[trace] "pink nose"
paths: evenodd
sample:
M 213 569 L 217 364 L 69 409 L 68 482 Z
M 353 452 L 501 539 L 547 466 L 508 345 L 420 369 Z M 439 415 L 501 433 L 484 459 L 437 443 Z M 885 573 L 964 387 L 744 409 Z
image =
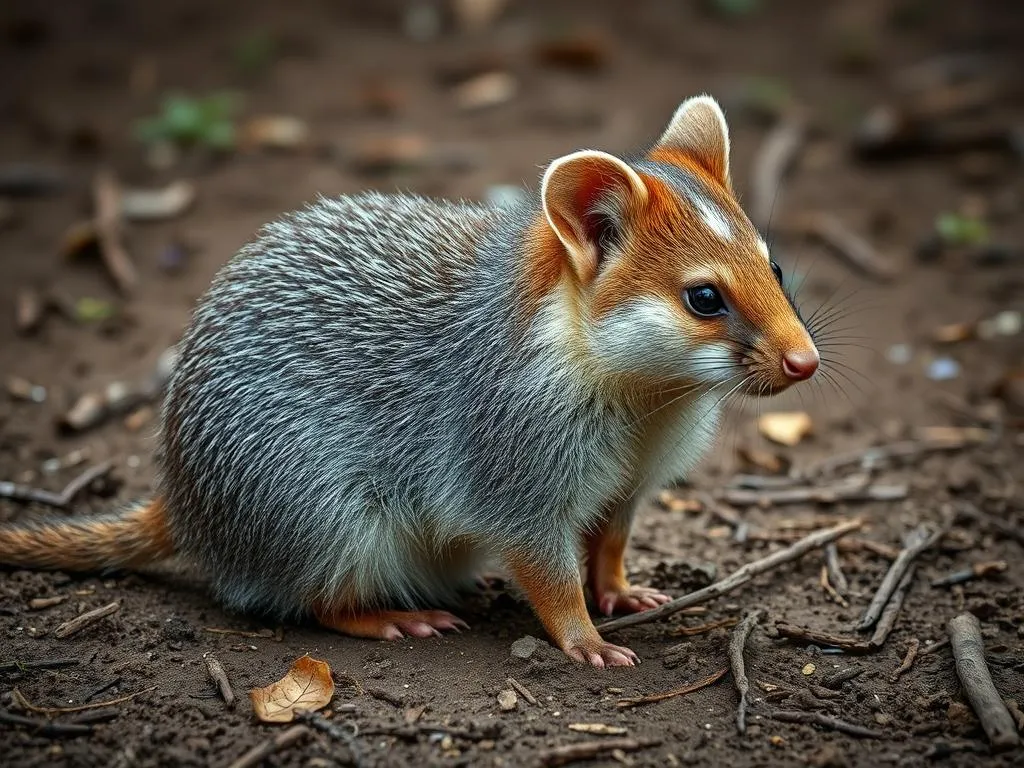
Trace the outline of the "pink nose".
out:
M 819 365 L 819 355 L 815 349 L 805 350 L 790 350 L 783 355 L 782 362 L 783 371 L 788 378 L 797 381 L 802 381 L 810 378 L 816 371 Z

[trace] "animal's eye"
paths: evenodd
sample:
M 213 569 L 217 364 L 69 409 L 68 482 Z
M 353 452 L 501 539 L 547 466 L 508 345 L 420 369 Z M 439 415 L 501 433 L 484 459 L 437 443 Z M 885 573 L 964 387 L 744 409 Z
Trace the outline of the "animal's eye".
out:
M 775 261 L 771 261 L 771 266 L 772 270 L 781 286 L 783 282 L 783 275 L 782 270 L 779 264 Z
M 700 285 L 688 289 L 684 292 L 685 302 L 692 313 L 700 317 L 712 317 L 726 314 L 727 310 L 720 293 L 713 287 L 709 285 Z

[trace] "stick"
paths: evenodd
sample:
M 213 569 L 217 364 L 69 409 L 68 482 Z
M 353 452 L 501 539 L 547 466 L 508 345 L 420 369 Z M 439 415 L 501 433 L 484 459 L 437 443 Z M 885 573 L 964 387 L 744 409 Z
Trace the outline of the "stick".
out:
M 226 673 L 222 665 L 212 653 L 204 655 L 207 670 L 210 678 L 216 685 L 228 709 L 233 709 L 235 704 L 235 697 Z
M 827 564 L 823 564 L 821 567 L 819 581 L 823 589 L 832 600 L 843 607 L 848 607 L 849 603 L 831 584 L 829 578 L 829 573 Z
M 239 758 L 230 764 L 229 768 L 251 768 L 259 764 L 265 759 L 278 751 L 290 746 L 311 734 L 310 729 L 304 724 L 295 725 L 256 745 Z
M 806 120 L 799 114 L 794 113 L 780 119 L 761 143 L 754 164 L 750 216 L 752 221 L 763 235 L 769 231 L 774 206 L 784 177 L 793 164 L 805 141 L 807 130 Z
M 856 627 L 860 631 L 871 628 L 878 620 L 882 611 L 906 573 L 911 564 L 918 555 L 938 542 L 947 531 L 946 526 L 933 531 L 928 525 L 920 525 L 905 537 L 903 549 L 888 570 L 877 592 Z
M 809 479 L 835 473 L 855 466 L 863 471 L 871 471 L 894 459 L 918 458 L 936 452 L 955 451 L 984 442 L 979 440 L 975 433 L 965 433 L 960 435 L 950 435 L 941 438 L 901 441 L 851 452 L 830 457 L 810 465 L 796 474 L 800 478 Z
M 761 618 L 762 610 L 753 610 L 744 617 L 731 636 L 729 646 L 729 657 L 735 686 L 739 695 L 739 700 L 736 718 L 737 727 L 740 734 L 745 734 L 746 728 L 746 720 L 747 698 L 749 690 L 749 681 L 745 672 L 744 651 L 747 640 L 753 628 Z
M 924 656 L 929 655 L 945 648 L 950 645 L 950 640 L 948 636 L 931 643 L 919 651 L 918 656 Z
M 547 768 L 552 768 L 579 761 L 593 759 L 615 751 L 633 752 L 652 747 L 660 746 L 661 740 L 640 740 L 629 738 L 611 738 L 563 745 L 546 750 L 537 755 L 538 764 Z
M 947 630 L 951 643 L 957 673 L 966 694 L 985 731 L 993 751 L 1000 751 L 1012 748 L 1018 745 L 1015 723 L 995 687 L 985 660 L 983 643 L 979 621 L 972 613 L 964 613 L 948 621 Z
M 44 714 L 62 714 L 102 708 L 126 702 L 146 693 L 156 690 L 156 685 L 150 687 L 125 696 L 110 700 L 70 707 L 39 707 L 29 702 L 17 688 L 12 689 L 12 696 L 22 707 L 33 712 Z
M 861 639 L 827 633 L 783 622 L 776 622 L 776 630 L 780 636 L 791 640 L 840 649 L 847 653 L 857 655 L 870 653 L 876 650 L 870 641 Z
M 911 586 L 915 574 L 916 566 L 911 565 L 892 594 L 883 611 L 869 642 L 873 647 L 877 649 L 882 647 L 893 629 L 897 618 L 901 610 L 904 599 Z
M 847 228 L 840 218 L 828 212 L 816 212 L 800 217 L 796 227 L 806 235 L 819 240 L 845 259 L 856 269 L 869 277 L 881 282 L 889 281 L 896 275 L 896 269 L 893 263 L 880 255 L 871 243 L 861 236 Z
M 834 542 L 827 544 L 824 550 L 825 556 L 825 563 L 829 582 L 834 588 L 839 595 L 844 596 L 848 592 L 849 586 L 848 581 L 841 567 L 837 545 Z
M 60 639 L 69 637 L 105 617 L 117 613 L 120 609 L 120 604 L 116 601 L 107 605 L 87 612 L 60 625 L 54 632 L 54 636 Z
M 117 181 L 109 170 L 101 170 L 95 177 L 93 189 L 96 228 L 101 255 L 107 271 L 120 292 L 125 295 L 131 294 L 137 285 L 138 277 L 135 267 L 123 245 L 121 234 L 121 215 L 120 192 Z
M 695 626 L 681 626 L 671 631 L 671 635 L 675 637 L 690 637 L 700 635 L 721 628 L 730 628 L 736 625 L 739 621 L 734 616 L 714 621 Z M 679 648 L 687 644 L 681 644 L 674 648 Z
M 854 737 L 879 739 L 884 738 L 883 733 L 816 712 L 792 711 L 777 711 L 770 714 L 773 719 L 783 722 L 816 725 L 838 731 Z
M 55 669 L 75 666 L 80 663 L 80 659 L 56 659 L 52 660 L 20 661 L 13 661 L 0 664 L 0 673 L 15 671 L 23 671 L 31 669 Z
M 114 464 L 110 461 L 106 461 L 84 471 L 67 484 L 60 493 L 56 493 L 10 482 L 0 482 L 0 497 L 19 502 L 28 503 L 37 503 L 63 510 L 68 510 L 76 497 L 95 480 L 109 474 Z
M 745 565 L 725 578 L 693 593 L 677 598 L 654 609 L 605 622 L 597 628 L 604 632 L 610 632 L 660 619 L 674 614 L 684 609 L 730 593 L 747 583 L 757 576 L 785 563 L 795 561 L 810 551 L 859 529 L 863 526 L 863 520 L 855 519 L 808 535 L 791 546 Z
M 532 705 L 537 706 L 538 702 L 534 695 L 521 683 L 512 677 L 508 677 L 507 682 L 509 686 L 516 690 L 520 695 Z
M 67 595 L 58 595 L 44 598 L 34 598 L 28 602 L 28 607 L 31 610 L 41 610 L 61 604 L 67 600 Z
M 1007 561 L 989 561 L 974 564 L 971 568 L 955 572 L 944 577 L 938 578 L 931 582 L 932 587 L 945 587 L 963 583 L 978 578 L 986 578 L 992 575 L 1005 572 L 1007 568 Z
M 10 725 L 21 726 L 33 729 L 33 733 L 45 737 L 54 737 L 88 735 L 93 733 L 93 727 L 87 724 L 65 723 L 58 723 L 47 720 L 30 718 L 19 715 L 0 709 L 0 722 Z
M 716 683 L 728 672 L 728 668 L 723 668 L 708 677 L 690 684 L 661 693 L 648 695 L 641 697 L 621 699 L 617 702 L 617 707 L 623 709 L 649 703 L 659 702 L 667 699 L 690 694 Z
M 890 501 L 904 499 L 908 494 L 908 484 L 880 485 L 858 484 L 841 484 L 829 487 L 800 486 L 796 487 L 753 490 L 740 488 L 728 488 L 719 493 L 719 499 L 735 506 L 764 506 L 807 503 L 830 504 L 854 501 Z
M 890 677 L 890 683 L 896 683 L 903 674 L 910 670 L 917 656 L 920 646 L 920 642 L 917 638 L 913 638 L 908 644 L 908 648 L 904 657 L 900 664 Z

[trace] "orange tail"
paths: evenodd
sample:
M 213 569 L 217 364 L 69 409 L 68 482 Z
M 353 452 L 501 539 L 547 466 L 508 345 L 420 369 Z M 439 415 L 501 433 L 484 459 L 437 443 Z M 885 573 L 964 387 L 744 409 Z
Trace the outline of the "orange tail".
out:
M 137 567 L 166 558 L 173 554 L 173 547 L 167 526 L 163 501 L 157 499 L 124 512 L 79 519 L 56 520 L 31 525 L 0 528 L 0 565 L 74 571 L 87 571 L 118 567 Z

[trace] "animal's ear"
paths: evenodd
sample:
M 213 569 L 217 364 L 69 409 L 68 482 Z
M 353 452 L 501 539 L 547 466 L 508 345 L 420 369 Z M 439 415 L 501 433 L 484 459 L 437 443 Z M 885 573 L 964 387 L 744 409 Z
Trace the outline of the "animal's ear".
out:
M 616 243 L 621 232 L 622 213 L 628 205 L 641 203 L 647 199 L 648 189 L 639 175 L 622 160 L 604 152 L 584 150 L 553 160 L 544 174 L 541 186 L 543 208 L 548 223 L 568 252 L 574 271 L 583 282 L 588 282 L 596 276 L 610 247 Z
M 730 150 L 728 127 L 721 108 L 715 99 L 707 95 L 699 95 L 686 100 L 678 107 L 666 129 L 657 143 L 655 149 L 664 149 L 682 153 L 694 161 L 726 187 L 730 186 L 729 154 Z

